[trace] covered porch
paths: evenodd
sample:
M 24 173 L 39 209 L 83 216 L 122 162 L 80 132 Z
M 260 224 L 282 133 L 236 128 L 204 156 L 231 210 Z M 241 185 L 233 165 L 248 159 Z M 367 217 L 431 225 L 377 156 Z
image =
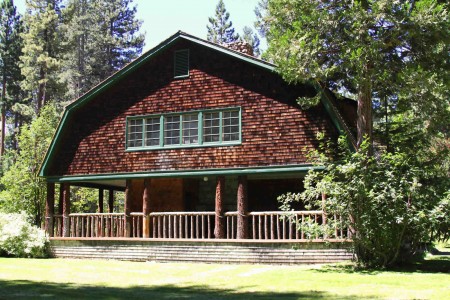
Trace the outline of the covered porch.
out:
M 341 217 L 327 214 L 322 210 L 307 210 L 299 203 L 295 210 L 290 212 L 279 211 L 276 197 L 287 192 L 300 192 L 302 187 L 304 173 L 296 173 L 263 175 L 259 174 L 229 175 L 217 175 L 205 174 L 187 177 L 114 178 L 97 180 L 87 180 L 83 178 L 65 178 L 48 182 L 46 210 L 46 228 L 48 235 L 54 239 L 137 239 L 203 241 L 207 240 L 224 241 L 237 241 L 242 240 L 282 242 L 347 242 L 351 237 L 350 231 L 342 225 Z M 70 186 L 84 186 L 98 189 L 98 204 L 96 213 L 71 213 Z M 114 211 L 115 202 L 114 191 L 124 191 L 123 211 Z M 55 211 L 55 184 L 61 185 L 56 213 Z M 311 230 L 320 227 L 328 224 L 329 231 Z

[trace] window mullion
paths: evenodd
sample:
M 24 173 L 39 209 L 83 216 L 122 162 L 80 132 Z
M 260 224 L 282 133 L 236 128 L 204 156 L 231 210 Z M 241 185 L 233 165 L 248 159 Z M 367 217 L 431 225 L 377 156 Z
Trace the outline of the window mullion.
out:
M 160 117 L 160 123 L 159 140 L 159 146 L 162 147 L 164 146 L 164 117 L 162 114 Z
M 203 144 L 203 112 L 200 111 L 198 114 L 198 144 L 201 145 Z
M 179 130 L 180 133 L 178 135 L 178 144 L 181 145 L 183 144 L 183 116 L 182 113 L 178 119 L 180 123 Z
M 222 128 L 223 126 L 222 121 L 223 113 L 221 110 L 219 113 L 219 142 L 221 145 L 222 141 Z

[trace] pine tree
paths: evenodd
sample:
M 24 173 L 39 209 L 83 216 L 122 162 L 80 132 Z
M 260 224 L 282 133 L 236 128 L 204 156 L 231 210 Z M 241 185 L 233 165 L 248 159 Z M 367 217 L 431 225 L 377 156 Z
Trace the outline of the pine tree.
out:
M 221 44 L 225 44 L 235 42 L 239 39 L 239 35 L 236 33 L 231 21 L 229 21 L 230 15 L 227 11 L 224 4 L 223 0 L 219 0 L 219 1 L 216 7 L 215 16 L 208 18 L 210 25 L 207 25 L 207 40 L 216 43 Z
M 38 114 L 43 105 L 49 101 L 53 100 L 57 102 L 60 101 L 64 92 L 64 87 L 59 80 L 59 76 L 61 69 L 61 58 L 62 54 L 60 29 L 61 21 L 61 9 L 60 11 L 61 0 L 26 0 L 27 9 L 24 17 L 24 21 L 26 30 L 23 36 L 24 42 L 21 70 L 24 77 L 22 84 L 22 88 L 27 92 L 29 96 L 35 104 L 35 110 Z
M 17 84 L 21 79 L 19 64 L 22 45 L 22 40 L 20 36 L 23 28 L 21 18 L 17 12 L 12 0 L 3 0 L 0 5 L 0 72 L 2 89 L 1 96 L 1 124 L 0 155 L 3 156 L 5 149 L 6 120 L 8 112 L 11 113 L 11 108 L 15 100 L 17 101 L 20 94 L 20 89 Z
M 246 26 L 243 29 L 243 34 L 241 39 L 247 43 L 252 46 L 254 56 L 260 56 L 261 52 L 259 47 L 260 43 L 260 39 L 259 39 L 257 34 L 253 32 L 253 31 L 250 27 Z
M 68 99 L 76 98 L 107 77 L 140 55 L 144 44 L 144 35 L 138 32 L 143 21 L 136 20 L 136 7 L 131 7 L 133 0 L 70 0 L 64 13 L 65 23 L 63 27 L 65 51 L 64 60 L 64 80 L 68 85 Z

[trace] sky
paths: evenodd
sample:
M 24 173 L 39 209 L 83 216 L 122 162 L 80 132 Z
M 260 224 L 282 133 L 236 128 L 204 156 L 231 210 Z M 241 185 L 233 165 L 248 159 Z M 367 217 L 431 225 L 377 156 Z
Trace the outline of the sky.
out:
M 143 20 L 141 31 L 146 33 L 146 43 L 144 51 L 147 51 L 180 30 L 198 37 L 206 39 L 208 18 L 214 16 L 216 6 L 219 0 L 133 0 L 137 7 L 137 18 Z M 254 10 L 259 0 L 224 0 L 225 6 L 227 10 L 230 14 L 230 18 L 236 31 L 241 34 L 244 26 L 248 26 L 252 27 L 256 19 Z M 15 0 L 14 3 L 22 14 L 25 12 L 25 0 Z M 263 40 L 261 46 L 264 50 L 267 46 Z

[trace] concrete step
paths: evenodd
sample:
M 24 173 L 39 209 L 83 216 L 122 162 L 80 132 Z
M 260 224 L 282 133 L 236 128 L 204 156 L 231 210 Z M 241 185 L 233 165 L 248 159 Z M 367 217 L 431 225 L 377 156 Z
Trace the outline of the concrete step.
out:
M 289 245 L 275 245 L 251 244 L 247 245 L 240 243 L 234 245 L 217 243 L 196 245 L 195 243 L 183 244 L 182 242 L 170 244 L 133 242 L 109 241 L 95 241 L 59 240 L 51 242 L 51 250 L 54 257 L 77 258 L 111 259 L 141 261 L 174 262 L 194 262 L 217 263 L 253 263 L 276 264 L 298 264 L 327 263 L 352 260 L 352 254 L 348 249 L 330 248 L 324 248 L 323 245 L 317 245 L 317 249 L 295 249 Z

